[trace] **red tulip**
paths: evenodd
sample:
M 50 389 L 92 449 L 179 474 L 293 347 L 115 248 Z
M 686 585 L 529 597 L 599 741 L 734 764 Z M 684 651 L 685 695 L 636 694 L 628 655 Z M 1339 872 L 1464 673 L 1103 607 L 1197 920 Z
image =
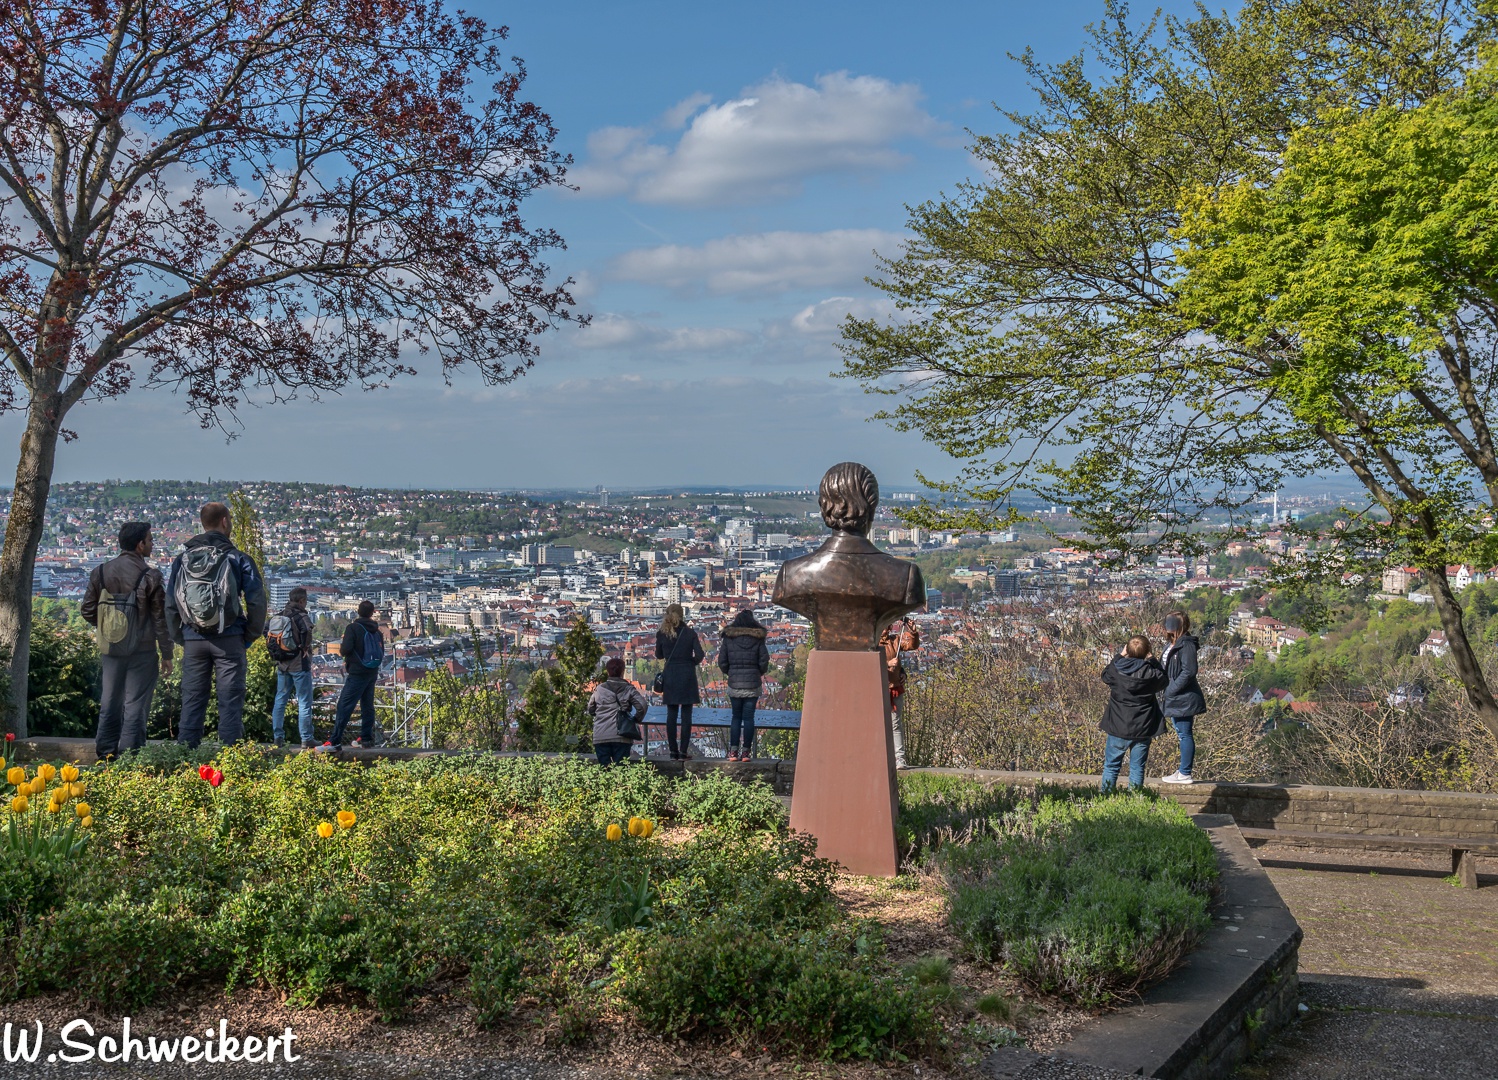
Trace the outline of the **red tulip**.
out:
M 5 735 L 5 742 L 13 742 L 17 736 L 12 732 L 7 732 Z
M 198 774 L 200 778 L 205 781 L 209 779 L 213 770 L 211 766 L 207 764 L 199 765 Z
M 223 779 L 223 774 L 214 768 L 207 779 L 211 786 L 216 788 L 220 785 Z

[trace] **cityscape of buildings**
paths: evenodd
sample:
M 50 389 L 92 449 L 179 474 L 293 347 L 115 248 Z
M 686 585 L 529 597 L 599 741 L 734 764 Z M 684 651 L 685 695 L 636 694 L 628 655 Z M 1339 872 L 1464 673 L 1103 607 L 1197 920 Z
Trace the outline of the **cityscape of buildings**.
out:
M 410 685 L 438 667 L 461 675 L 473 664 L 475 643 L 485 664 L 543 665 L 578 619 L 585 620 L 609 652 L 624 656 L 636 675 L 654 659 L 655 630 L 667 604 L 680 603 L 713 645 L 718 627 L 746 606 L 770 629 L 771 673 L 766 694 L 776 702 L 781 671 L 810 632 L 806 620 L 770 602 L 780 563 L 813 549 L 825 535 L 812 490 L 693 492 L 504 492 L 389 490 L 267 482 L 213 483 L 112 481 L 54 486 L 33 585 L 38 596 L 78 599 L 94 566 L 116 553 L 115 533 L 124 520 L 150 520 L 156 533 L 156 561 L 164 567 L 198 527 L 197 508 L 228 490 L 240 491 L 259 517 L 270 609 L 279 610 L 293 586 L 307 589 L 320 643 L 315 670 L 336 679 L 340 631 L 362 599 L 372 600 L 390 639 L 391 680 Z M 1277 526 L 1328 504 L 1311 497 L 1272 502 L 1261 532 L 1227 545 L 1217 558 L 1168 556 L 1119 568 L 1081 547 L 1055 543 L 1068 524 L 1065 507 L 1046 508 L 1051 536 L 1034 528 L 965 533 L 908 528 L 889 509 L 916 496 L 897 492 L 881 506 L 872 539 L 891 553 L 916 558 L 927 567 L 928 607 L 916 615 L 929 645 L 924 659 L 970 646 L 999 627 L 1022 638 L 1040 631 L 1015 614 L 1022 610 L 1137 606 L 1144 599 L 1206 587 L 1237 594 L 1263 586 L 1276 560 L 1300 557 L 1312 543 Z M 1308 633 L 1249 606 L 1228 618 L 1245 660 L 1304 640 Z M 1418 572 L 1398 567 L 1383 574 L 1384 594 L 1422 600 Z M 1454 585 L 1486 578 L 1471 568 L 1453 568 Z M 1434 633 L 1420 651 L 1439 654 L 1445 643 Z M 709 700 L 715 693 L 710 666 L 704 672 Z

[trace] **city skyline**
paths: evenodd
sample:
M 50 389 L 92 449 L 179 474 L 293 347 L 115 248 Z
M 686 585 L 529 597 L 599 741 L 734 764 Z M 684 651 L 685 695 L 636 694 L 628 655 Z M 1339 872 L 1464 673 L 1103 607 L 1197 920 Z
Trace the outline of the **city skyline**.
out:
M 837 324 L 846 313 L 885 312 L 887 302 L 862 279 L 875 270 L 874 250 L 893 255 L 901 240 L 906 204 L 932 197 L 972 174 L 964 130 L 995 131 L 1004 123 L 989 103 L 1024 110 L 1032 100 L 1019 66 L 1003 54 L 1033 46 L 1044 60 L 1061 61 L 1083 47 L 1085 24 L 1103 17 L 1099 0 L 1069 0 L 1044 11 L 962 3 L 939 5 L 942 17 L 912 20 L 895 4 L 765 5 L 749 25 L 728 12 L 670 3 L 625 9 L 597 3 L 513 11 L 484 0 L 471 13 L 512 30 L 504 49 L 526 60 L 528 97 L 554 116 L 578 192 L 545 193 L 527 205 L 528 220 L 560 231 L 570 247 L 551 260 L 560 276 L 572 276 L 591 326 L 543 335 L 536 369 L 514 384 L 492 388 L 463 373 L 449 386 L 429 370 L 379 391 L 245 408 L 221 430 L 202 430 L 171 393 L 139 390 L 116 400 L 83 404 L 67 423 L 80 437 L 59 447 L 56 478 L 270 476 L 367 485 L 486 488 L 747 484 L 804 485 L 837 460 L 863 460 L 889 489 L 914 487 L 916 470 L 941 479 L 955 471 L 941 453 L 868 417 L 882 402 L 835 377 Z M 19 417 L 0 419 L 0 480 L 11 480 L 20 432 Z

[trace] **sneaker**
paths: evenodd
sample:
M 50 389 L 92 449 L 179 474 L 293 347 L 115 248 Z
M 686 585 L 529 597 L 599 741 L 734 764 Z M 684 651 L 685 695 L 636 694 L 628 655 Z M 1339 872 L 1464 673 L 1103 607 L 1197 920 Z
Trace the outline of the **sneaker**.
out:
M 278 748 L 284 748 L 286 744 L 286 741 L 284 737 L 276 737 L 274 740 L 274 745 Z
M 316 749 L 316 745 L 310 741 L 305 741 L 300 744 L 303 751 Z
M 314 749 L 319 752 L 337 752 L 342 748 L 335 745 L 329 741 L 315 747 Z
M 1178 770 L 1175 772 L 1161 778 L 1161 782 L 1172 784 L 1188 785 L 1195 783 L 1192 775 L 1183 773 Z

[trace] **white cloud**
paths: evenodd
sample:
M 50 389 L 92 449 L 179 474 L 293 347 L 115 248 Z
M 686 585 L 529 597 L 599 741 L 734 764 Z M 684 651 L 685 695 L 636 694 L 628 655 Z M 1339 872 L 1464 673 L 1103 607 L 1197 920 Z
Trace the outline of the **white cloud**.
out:
M 942 127 L 920 106 L 921 94 L 916 84 L 896 84 L 882 78 L 838 72 L 817 77 L 814 87 L 774 77 L 746 90 L 741 97 L 712 106 L 700 93 L 684 100 L 664 115 L 661 126 L 670 131 L 691 120 L 673 147 L 650 141 L 656 133 L 648 128 L 613 127 L 594 132 L 588 138 L 588 160 L 569 174 L 584 195 L 603 196 L 625 194 L 641 202 L 682 205 L 713 205 L 762 201 L 797 194 L 804 179 L 815 174 L 895 168 L 907 159 L 893 145 L 906 138 L 934 136 Z
M 766 336 L 771 338 L 800 337 L 819 339 L 831 339 L 840 335 L 843 322 L 849 314 L 862 319 L 875 318 L 888 321 L 896 316 L 896 309 L 893 302 L 883 297 L 858 298 L 845 296 L 834 296 L 805 307 L 784 322 L 773 324 L 766 329 Z
M 905 239 L 900 234 L 876 229 L 846 229 L 815 233 L 783 231 L 718 238 L 698 247 L 668 245 L 631 251 L 614 260 L 610 273 L 616 278 L 686 291 L 704 290 L 714 293 L 772 293 L 798 288 L 824 288 L 858 282 L 875 268 L 874 251 L 886 257 L 896 257 Z
M 755 337 L 751 333 L 737 329 L 717 327 L 665 327 L 627 316 L 613 313 L 595 314 L 591 323 L 575 332 L 571 338 L 578 348 L 589 349 L 647 350 L 661 352 L 710 352 L 733 348 L 749 343 Z

